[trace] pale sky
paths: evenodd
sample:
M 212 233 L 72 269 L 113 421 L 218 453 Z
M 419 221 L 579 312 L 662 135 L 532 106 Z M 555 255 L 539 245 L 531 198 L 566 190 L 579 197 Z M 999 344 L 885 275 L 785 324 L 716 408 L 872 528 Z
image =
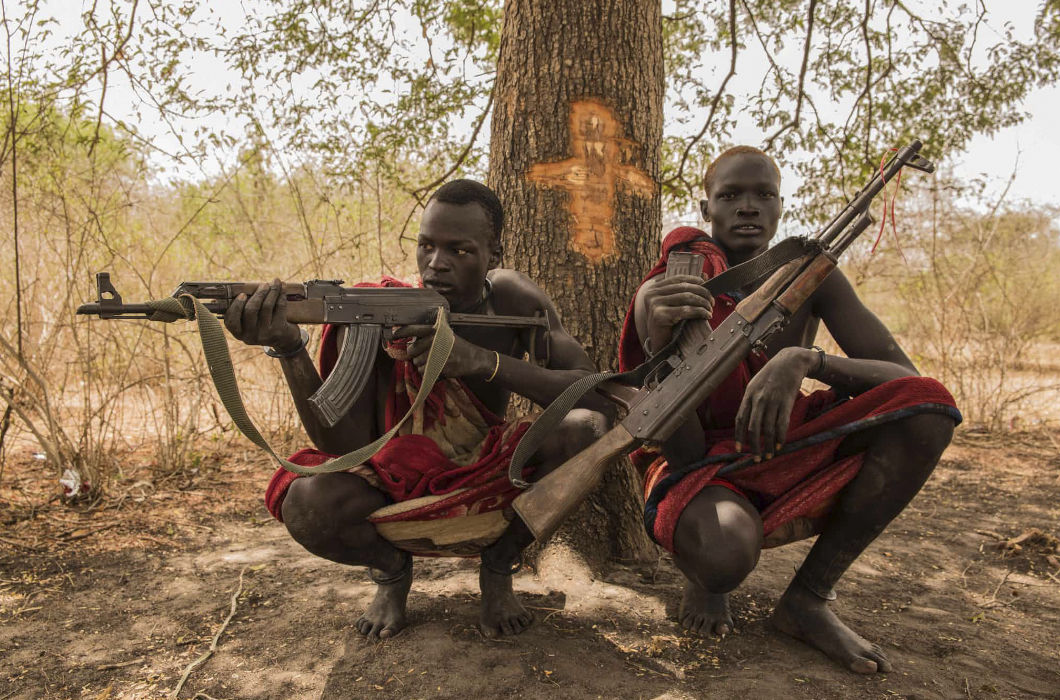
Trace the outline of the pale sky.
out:
M 1053 86 L 1035 91 L 1022 107 L 1030 116 L 1023 124 L 1008 128 L 993 136 L 976 136 L 965 153 L 951 155 L 946 165 L 959 178 L 970 179 L 986 175 L 995 184 L 993 189 L 999 193 L 1018 164 L 1017 174 L 1009 194 L 1009 201 L 1027 200 L 1060 207 L 1060 198 L 1054 173 L 1060 150 L 1060 137 L 1054 121 L 1060 105 L 1060 87 Z M 1042 0 L 1009 0 L 1005 3 L 991 3 L 989 21 L 996 27 L 1010 22 L 1019 37 L 1026 39 L 1031 35 L 1034 17 Z M 110 85 L 107 100 L 108 112 L 116 118 L 134 121 L 132 106 L 133 98 L 127 86 L 116 80 Z M 68 0 L 53 0 L 45 6 L 45 12 L 57 16 L 63 29 L 76 29 L 81 23 L 80 14 L 85 3 Z M 141 133 L 166 150 L 177 150 L 177 142 L 166 125 L 159 121 L 138 123 Z M 221 86 L 222 82 L 236 82 L 235 77 L 227 75 L 212 61 L 184 67 L 191 69 L 195 79 Z M 748 118 L 739 120 L 733 142 L 759 143 L 762 134 Z M 240 11 L 236 3 L 204 4 L 211 12 L 238 18 Z M 741 53 L 741 73 L 754 71 L 756 62 L 764 66 L 764 61 L 747 51 Z M 784 194 L 790 197 L 794 187 L 793 173 L 786 172 Z M 920 0 L 911 0 L 914 6 L 937 7 L 937 3 L 928 4 Z M 224 117 L 218 116 L 213 126 L 226 126 Z M 211 164 L 203 164 L 207 171 L 215 170 Z M 670 0 L 663 0 L 665 13 Z M 727 65 L 727 55 L 718 61 Z M 193 173 L 181 170 L 185 177 Z M 165 171 L 167 164 L 158 162 Z M 893 144 L 880 144 L 882 149 Z

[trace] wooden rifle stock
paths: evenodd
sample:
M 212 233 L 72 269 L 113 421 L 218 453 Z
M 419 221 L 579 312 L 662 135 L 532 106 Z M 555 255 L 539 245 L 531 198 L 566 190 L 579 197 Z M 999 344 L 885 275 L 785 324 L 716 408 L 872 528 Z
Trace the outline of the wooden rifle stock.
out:
M 609 461 L 626 452 L 637 442 L 623 425 L 619 424 L 591 445 L 536 482 L 514 500 L 512 506 L 539 542 L 550 536 L 560 525 L 582 502 L 600 481 Z

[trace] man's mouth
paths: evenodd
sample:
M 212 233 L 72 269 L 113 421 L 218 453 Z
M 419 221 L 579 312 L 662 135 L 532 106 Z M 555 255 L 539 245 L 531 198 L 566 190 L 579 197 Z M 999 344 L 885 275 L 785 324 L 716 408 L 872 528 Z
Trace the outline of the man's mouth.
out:
M 442 281 L 431 279 L 424 279 L 423 282 L 424 287 L 435 291 L 442 292 L 453 290 L 453 284 Z
M 760 233 L 764 230 L 762 226 L 751 224 L 743 224 L 745 225 L 736 226 L 731 229 L 732 232 L 743 235 L 755 235 Z

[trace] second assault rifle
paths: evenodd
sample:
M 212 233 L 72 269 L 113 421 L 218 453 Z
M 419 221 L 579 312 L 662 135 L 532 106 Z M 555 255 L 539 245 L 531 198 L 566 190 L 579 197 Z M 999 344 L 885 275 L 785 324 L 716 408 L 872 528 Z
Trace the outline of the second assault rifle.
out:
M 663 379 L 642 389 L 623 385 L 603 374 L 581 380 L 553 403 L 559 410 L 549 409 L 527 433 L 515 453 L 510 474 L 514 483 L 527 489 L 514 500 L 513 507 L 538 540 L 548 537 L 597 485 L 607 464 L 616 456 L 628 453 L 642 444 L 663 444 L 696 410 L 752 351 L 785 325 L 837 265 L 837 258 L 873 221 L 868 211 L 871 202 L 904 166 L 930 173 L 935 165 L 919 155 L 922 143 L 918 140 L 899 150 L 833 220 L 812 238 L 785 241 L 760 257 L 770 256 L 777 247 L 795 248 L 794 256 L 777 269 L 714 330 L 705 321 L 687 322 L 668 347 L 652 359 L 653 369 L 670 369 Z M 555 420 L 561 419 L 579 391 L 585 391 L 600 383 L 598 391 L 623 407 L 627 416 L 599 440 L 533 484 L 520 483 L 517 476 Z M 705 286 L 716 294 L 744 286 L 748 280 L 761 277 L 761 261 L 756 258 L 713 279 L 724 286 L 722 278 L 743 280 L 727 288 L 708 281 Z M 702 267 L 684 273 L 698 275 Z
M 429 289 L 396 287 L 389 288 L 343 287 L 343 280 L 314 280 L 303 283 L 285 283 L 282 290 L 287 302 L 286 317 L 295 324 L 340 324 L 346 327 L 335 368 L 309 400 L 318 416 L 329 426 L 333 426 L 350 408 L 363 390 L 371 374 L 382 337 L 388 337 L 394 326 L 434 324 L 439 313 L 445 313 L 449 326 L 485 326 L 534 329 L 530 343 L 530 352 L 534 360 L 538 329 L 543 329 L 546 346 L 543 350 L 547 354 L 548 324 L 547 316 L 523 317 L 448 312 L 448 303 L 443 296 Z M 104 319 L 140 319 L 171 322 L 188 316 L 160 310 L 158 302 L 126 304 L 111 282 L 109 273 L 101 272 L 96 274 L 97 302 L 80 305 L 76 314 L 96 315 Z M 252 295 L 260 284 L 252 282 L 184 282 L 170 295 L 174 300 L 189 296 L 202 302 L 203 309 L 221 317 L 240 293 Z

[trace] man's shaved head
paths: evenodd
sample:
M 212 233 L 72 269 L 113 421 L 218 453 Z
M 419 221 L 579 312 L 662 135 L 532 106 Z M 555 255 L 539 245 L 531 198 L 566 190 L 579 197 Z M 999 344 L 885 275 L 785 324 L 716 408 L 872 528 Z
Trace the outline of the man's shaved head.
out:
M 703 185 L 706 196 L 710 197 L 710 190 L 717 168 L 721 162 L 728 158 L 743 154 L 756 155 L 761 157 L 769 162 L 776 174 L 778 185 L 781 178 L 781 173 L 774 159 L 769 155 L 760 149 L 751 146 L 743 145 L 732 147 L 723 152 L 709 164 L 703 178 Z

